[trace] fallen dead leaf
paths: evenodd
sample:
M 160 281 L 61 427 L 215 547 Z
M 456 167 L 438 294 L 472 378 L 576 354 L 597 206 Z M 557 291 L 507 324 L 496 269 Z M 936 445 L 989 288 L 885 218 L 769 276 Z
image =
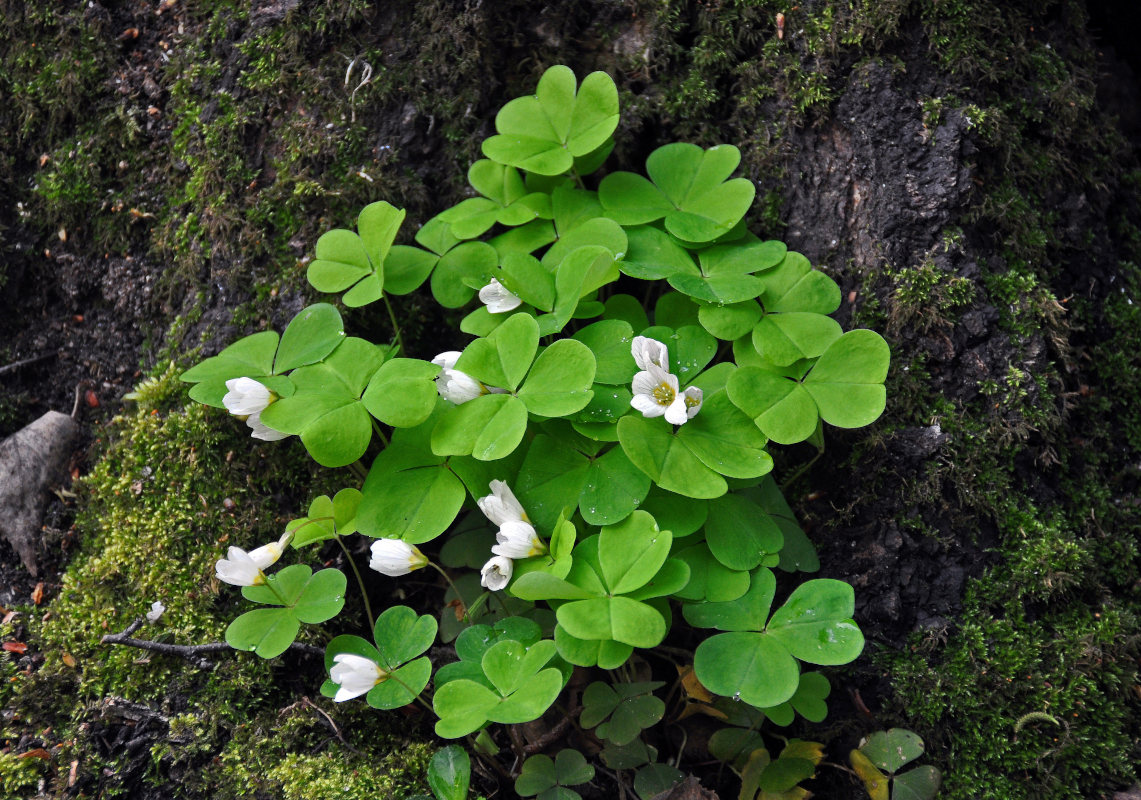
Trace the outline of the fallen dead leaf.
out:
M 37 583 L 31 595 L 31 598 L 34 604 L 38 606 L 42 603 L 44 592 L 44 584 L 42 581 Z
M 5 641 L 2 645 L 3 651 L 12 652 L 19 654 L 24 654 L 27 650 L 27 646 L 25 643 L 14 641 Z
M 36 748 L 17 755 L 16 758 L 39 758 L 45 760 L 50 760 L 51 757 L 49 752 L 42 748 Z
M 689 698 L 710 704 L 713 700 L 713 695 L 701 684 L 696 675 L 692 665 L 688 665 L 683 667 L 677 667 L 684 691 Z
M 77 666 L 77 662 L 75 658 L 69 652 L 63 651 L 61 655 L 62 661 L 69 667 L 74 668 Z

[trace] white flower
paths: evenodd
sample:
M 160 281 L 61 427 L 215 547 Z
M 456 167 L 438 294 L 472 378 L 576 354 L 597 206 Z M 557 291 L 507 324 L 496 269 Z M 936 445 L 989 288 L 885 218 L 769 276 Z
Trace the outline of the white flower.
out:
M 503 313 L 513 310 L 521 305 L 521 299 L 509 291 L 496 279 L 492 278 L 487 286 L 480 289 L 478 294 L 480 301 L 486 305 L 489 312 L 494 314 Z
M 637 336 L 632 340 L 632 354 L 639 370 L 648 370 L 650 365 L 655 365 L 668 372 L 668 351 L 666 345 L 656 340 L 647 337 Z
M 699 411 L 703 403 L 703 390 L 692 385 L 683 392 L 683 399 L 685 406 L 687 419 L 692 419 Z M 670 418 L 667 413 L 667 420 Z M 683 424 L 680 422 L 674 424 Z
M 501 526 L 507 522 L 530 522 L 528 516 L 508 485 L 504 481 L 492 480 L 489 485 L 492 494 L 478 499 L 477 503 L 482 512 L 495 524 Z
M 218 580 L 237 586 L 251 586 L 264 584 L 266 579 L 263 570 L 275 563 L 282 556 L 285 546 L 293 534 L 289 532 L 281 537 L 279 541 L 267 544 L 248 552 L 234 546 L 228 547 L 227 558 L 219 560 L 216 564 L 216 576 Z
M 439 354 L 431 360 L 431 363 L 438 365 L 446 369 L 450 369 L 454 367 L 462 353 L 459 351 L 446 351 Z
M 526 558 L 547 553 L 547 548 L 545 544 L 538 536 L 530 523 L 521 521 L 510 521 L 502 524 L 496 535 L 497 544 L 491 548 L 492 553 L 512 559 Z
M 447 400 L 457 405 L 467 402 L 488 393 L 483 384 L 460 371 L 446 368 L 436 377 L 436 382 L 438 393 Z
M 511 559 L 504 556 L 494 556 L 481 568 L 481 585 L 492 591 L 498 591 L 506 587 L 510 580 L 513 572 L 513 563 Z
M 216 564 L 216 576 L 218 580 L 237 586 L 251 586 L 263 584 L 265 580 L 265 576 L 260 567 L 250 558 L 249 554 L 240 548 L 232 546 L 228 548 L 227 558 L 219 560 Z
M 414 546 L 400 539 L 381 538 L 374 542 L 371 547 L 371 559 L 369 563 L 369 568 L 391 577 L 405 575 L 428 564 L 428 559 Z
M 459 351 L 448 351 L 437 356 L 431 362 L 443 368 L 440 373 L 435 379 L 439 395 L 451 402 L 458 405 L 494 391 L 504 391 L 490 389 L 464 372 L 453 369 L 460 355 Z
M 224 383 L 228 391 L 223 398 L 223 404 L 232 415 L 243 417 L 258 414 L 270 405 L 275 398 L 268 388 L 257 381 L 247 377 L 242 377 L 228 380 Z
M 632 384 L 633 396 L 630 405 L 648 418 L 664 416 L 667 421 L 675 425 L 683 424 L 694 416 L 701 407 L 703 400 L 702 390 L 696 387 L 690 387 L 683 393 L 679 391 L 678 377 L 651 363 L 646 370 L 638 373 L 634 376 Z
M 226 380 L 227 393 L 223 398 L 223 403 L 231 414 L 245 420 L 247 425 L 252 430 L 251 437 L 265 441 L 275 441 L 287 438 L 288 434 L 282 433 L 271 428 L 261 421 L 260 414 L 277 399 L 277 396 L 261 383 L 247 377 Z
M 292 531 L 283 534 L 277 542 L 272 542 L 257 548 L 249 552 L 249 556 L 259 568 L 264 570 L 278 561 L 283 554 L 285 547 L 293 537 Z
M 647 369 L 635 375 L 632 382 L 633 397 L 630 405 L 648 418 L 662 416 L 673 410 L 671 416 L 676 419 L 679 413 L 684 423 L 685 413 L 684 401 L 679 397 L 679 384 L 676 376 L 651 363 Z
M 260 420 L 260 411 L 246 417 L 246 424 L 252 430 L 251 437 L 257 439 L 265 441 L 277 441 L 288 437 L 290 435 L 275 430 L 269 427 Z
M 381 669 L 377 663 L 365 657 L 350 653 L 337 653 L 333 659 L 333 665 L 330 670 L 330 679 L 340 687 L 333 698 L 335 702 L 342 702 L 359 696 L 368 692 L 379 683 L 388 678 L 388 673 Z
M 488 519 L 500 528 L 497 534 L 497 545 L 492 547 L 492 553 L 512 559 L 524 558 L 547 553 L 547 547 L 536 533 L 523 507 L 505 482 L 493 479 L 489 484 L 492 494 L 478 499 L 477 504 Z
M 152 624 L 156 623 L 162 616 L 166 609 L 164 605 L 161 601 L 154 601 L 151 606 L 151 611 L 146 614 L 146 620 Z

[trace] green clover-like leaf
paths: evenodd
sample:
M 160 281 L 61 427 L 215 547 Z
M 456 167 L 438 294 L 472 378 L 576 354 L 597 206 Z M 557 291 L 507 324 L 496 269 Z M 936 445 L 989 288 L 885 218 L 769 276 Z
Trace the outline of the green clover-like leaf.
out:
M 372 537 L 400 538 L 412 544 L 419 544 L 434 539 L 451 525 L 467 497 L 467 492 L 459 478 L 440 463 L 401 469 L 387 468 L 378 457 L 362 488 L 362 498 L 357 519 L 357 526 L 361 533 Z
M 380 200 L 363 208 L 358 218 L 358 233 L 342 229 L 329 230 L 317 241 L 316 256 L 307 269 L 307 279 L 319 291 L 333 293 L 347 290 L 342 298 L 346 306 L 353 307 L 362 306 L 380 299 L 385 281 L 385 262 L 397 232 L 405 217 L 405 211 Z
M 921 766 L 904 773 L 893 777 L 892 784 L 892 800 L 933 800 L 938 793 L 941 783 L 941 773 L 933 766 Z
M 413 427 L 422 423 L 431 415 L 436 406 L 438 394 L 433 380 L 440 371 L 439 365 L 415 359 L 395 358 L 384 363 L 372 377 L 361 399 L 368 412 L 385 424 L 395 427 Z
M 743 178 L 727 180 L 740 162 L 740 151 L 732 145 L 721 145 L 705 150 L 692 144 L 674 143 L 659 148 L 649 155 L 646 165 L 650 180 L 634 173 L 618 172 L 605 177 L 599 187 L 599 198 L 608 214 L 622 225 L 640 225 L 664 218 L 666 230 L 681 240 L 700 243 L 709 242 L 730 231 L 742 219 L 756 194 L 753 183 Z
M 298 368 L 289 377 L 297 388 L 293 395 L 273 403 L 262 412 L 262 421 L 275 430 L 300 436 L 311 456 L 321 465 L 331 467 L 344 466 L 357 460 L 363 455 L 372 437 L 372 425 L 367 412 L 359 399 L 369 379 L 382 363 L 386 354 L 382 349 L 361 339 L 349 337 L 322 363 Z
M 851 618 L 854 602 L 851 586 L 840 581 L 818 579 L 809 581 L 797 588 L 766 624 L 765 620 L 775 592 L 775 579 L 770 571 L 762 568 L 755 575 L 749 591 L 737 602 L 688 605 L 682 611 L 691 624 L 728 630 L 702 642 L 695 653 L 695 671 L 702 684 L 715 693 L 739 698 L 759 708 L 778 706 L 793 697 L 799 685 L 798 659 L 811 663 L 830 665 L 849 663 L 863 650 L 863 636 Z
M 757 505 L 741 495 L 731 493 L 709 502 L 709 518 L 705 527 L 707 543 L 712 554 L 724 565 L 733 570 L 749 571 L 761 565 L 767 556 L 776 555 L 783 546 L 783 535 L 776 522 Z
M 669 425 L 660 419 L 649 419 L 634 415 L 628 415 L 619 420 L 618 427 L 619 440 L 629 460 L 663 489 L 692 498 L 704 499 L 718 497 L 727 492 L 727 484 L 723 478 L 699 459 L 685 444 L 683 440 L 672 432 Z
M 243 587 L 242 594 L 248 600 L 272 607 L 247 612 L 232 622 L 226 632 L 226 642 L 236 649 L 255 651 L 262 658 L 271 658 L 284 652 L 295 639 L 301 623 L 321 623 L 338 614 L 344 604 L 346 581 L 344 574 L 335 569 L 322 570 L 315 574 L 306 565 L 292 565 L 268 576 L 265 584 Z
M 808 259 L 799 253 L 788 251 L 777 267 L 761 276 L 764 286 L 762 301 L 766 312 L 808 312 L 827 315 L 835 311 L 841 303 L 841 292 L 836 283 L 822 272 L 813 269 Z
M 822 419 L 835 426 L 845 428 L 861 427 L 875 421 L 883 411 L 886 403 L 886 391 L 883 385 L 889 367 L 890 351 L 885 341 L 875 332 L 867 330 L 854 330 L 846 333 L 830 345 L 805 379 L 804 388 L 816 403 Z
M 880 769 L 888 773 L 894 773 L 907 764 L 920 757 L 924 751 L 924 742 L 915 732 L 900 728 L 893 728 L 886 731 L 879 731 L 869 736 L 859 749 Z
M 275 331 L 265 331 L 242 338 L 213 357 L 206 359 L 180 375 L 180 380 L 195 384 L 189 391 L 190 398 L 216 408 L 224 408 L 223 398 L 228 390 L 225 384 L 227 380 L 244 377 L 252 378 L 279 395 L 292 394 L 293 386 L 285 376 L 273 376 L 273 360 L 278 347 L 279 337 Z
M 596 728 L 597 736 L 618 745 L 624 745 L 634 740 L 641 732 L 660 721 L 665 711 L 665 703 L 651 692 L 665 684 L 658 682 L 617 684 L 613 686 L 604 682 L 595 682 L 586 688 L 582 696 L 583 708 L 579 722 L 586 728 Z
M 572 169 L 575 157 L 589 155 L 606 142 L 617 126 L 619 117 L 617 90 L 612 79 L 603 72 L 590 73 L 577 88 L 575 74 L 566 66 L 555 66 L 548 69 L 539 81 L 535 95 L 520 97 L 507 103 L 495 117 L 498 134 L 482 142 L 483 153 L 494 161 L 542 175 L 558 175 Z
M 515 783 L 515 790 L 522 797 L 537 796 L 538 800 L 581 800 L 581 795 L 567 787 L 588 782 L 593 779 L 595 772 L 594 767 L 588 764 L 581 753 L 572 749 L 564 749 L 559 752 L 554 759 L 542 754 L 531 756 L 524 763 L 520 774 Z
M 429 763 L 427 774 L 428 783 L 438 800 L 467 800 L 471 771 L 470 759 L 463 747 L 452 745 L 440 750 L 434 755 Z

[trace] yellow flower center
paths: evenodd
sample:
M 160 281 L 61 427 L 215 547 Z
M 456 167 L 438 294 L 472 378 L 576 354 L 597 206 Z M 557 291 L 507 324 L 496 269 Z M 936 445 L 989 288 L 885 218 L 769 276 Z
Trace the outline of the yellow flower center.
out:
M 651 396 L 655 402 L 662 406 L 668 406 L 672 404 L 676 398 L 677 393 L 669 384 L 662 382 L 651 391 Z

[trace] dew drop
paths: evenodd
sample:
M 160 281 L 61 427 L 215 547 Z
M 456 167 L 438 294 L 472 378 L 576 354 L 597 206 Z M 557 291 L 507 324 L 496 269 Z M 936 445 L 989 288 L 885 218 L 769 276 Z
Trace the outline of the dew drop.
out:
M 741 699 L 741 695 L 739 691 L 732 696 L 732 700 L 738 703 Z

